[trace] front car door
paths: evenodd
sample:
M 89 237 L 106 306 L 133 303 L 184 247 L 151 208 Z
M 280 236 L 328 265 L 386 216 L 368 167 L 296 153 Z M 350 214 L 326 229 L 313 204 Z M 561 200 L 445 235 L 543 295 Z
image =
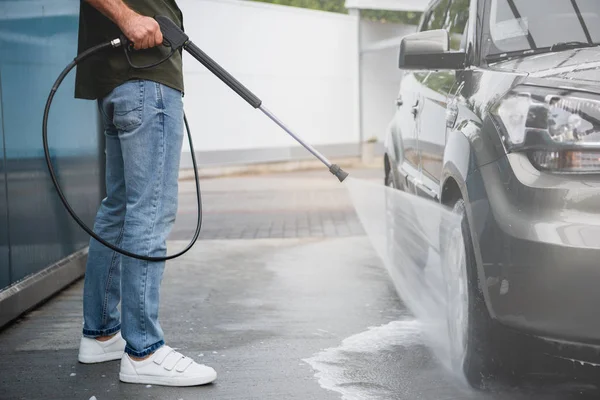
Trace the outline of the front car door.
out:
M 400 190 L 401 189 L 411 193 L 416 193 L 415 183 L 420 181 L 421 172 L 420 167 L 420 158 L 417 133 L 418 129 L 417 122 L 417 116 L 420 109 L 420 101 L 419 96 L 421 88 L 429 73 L 425 71 L 407 71 L 403 77 L 399 94 L 397 100 L 397 109 L 392 122 L 392 129 L 396 137 L 396 141 L 399 145 L 395 151 L 398 155 L 398 165 Z
M 420 119 L 418 135 L 422 174 L 419 189 L 424 194 L 434 198 L 439 196 L 446 135 L 448 111 L 448 102 L 456 86 L 458 71 L 452 70 L 431 71 L 422 89 L 423 105 Z M 469 15 L 469 6 L 470 0 L 451 0 L 444 10 L 442 3 L 439 12 L 443 16 L 441 25 L 437 24 L 431 29 L 446 29 L 450 35 L 450 50 L 455 51 L 464 50 L 464 44 L 465 32 Z
M 391 125 L 391 130 L 395 143 L 398 167 L 400 188 L 411 193 L 418 193 L 418 188 L 421 184 L 421 163 L 418 136 L 421 112 L 423 108 L 423 89 L 430 74 L 430 71 L 405 70 L 397 102 L 397 109 Z M 435 4 L 426 12 L 420 25 L 418 31 L 424 31 L 442 27 L 445 12 L 451 0 L 437 0 Z M 443 8 L 444 13 L 440 13 Z

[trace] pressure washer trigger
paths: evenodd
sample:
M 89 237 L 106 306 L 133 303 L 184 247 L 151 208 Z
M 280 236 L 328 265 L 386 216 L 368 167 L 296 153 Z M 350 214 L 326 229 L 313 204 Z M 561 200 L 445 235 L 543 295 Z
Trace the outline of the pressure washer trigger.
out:
M 177 50 L 182 47 L 188 42 L 189 38 L 183 31 L 180 27 L 175 24 L 171 19 L 165 16 L 159 15 L 154 17 L 157 22 L 160 26 L 163 37 L 163 43 L 166 47 L 170 47 L 174 50 Z

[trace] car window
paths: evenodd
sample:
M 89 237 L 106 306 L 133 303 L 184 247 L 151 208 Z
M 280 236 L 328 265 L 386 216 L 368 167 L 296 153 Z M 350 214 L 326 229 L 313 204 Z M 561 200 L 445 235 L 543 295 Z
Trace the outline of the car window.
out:
M 430 71 L 418 71 L 420 72 L 415 72 L 415 74 L 414 75 L 416 80 L 421 83 L 425 83 L 425 82 L 427 78 L 430 74 Z
M 596 0 L 490 0 L 486 21 L 486 35 L 491 39 L 486 50 L 486 54 L 499 54 L 505 52 L 534 50 L 548 48 L 554 44 L 568 42 L 580 42 L 592 44 L 600 44 L 600 1 Z
M 442 29 L 444 24 L 446 15 L 450 1 L 451 0 L 439 0 L 433 7 L 426 18 L 423 25 L 421 30 L 424 31 Z
M 438 72 L 432 73 L 429 75 L 424 83 L 428 88 L 442 94 L 449 94 L 456 81 L 456 77 L 454 73 L 447 71 L 440 71 Z
M 469 10 L 470 0 L 452 0 L 447 13 L 443 26 L 450 34 L 450 49 L 456 51 L 462 49 L 460 44 L 463 44 L 463 37 L 466 30 L 467 23 L 469 16 Z

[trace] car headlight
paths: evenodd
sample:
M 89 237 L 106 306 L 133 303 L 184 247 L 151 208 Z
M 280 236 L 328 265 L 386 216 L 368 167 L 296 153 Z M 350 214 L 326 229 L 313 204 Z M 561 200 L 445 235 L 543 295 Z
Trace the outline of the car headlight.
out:
M 491 110 L 491 114 L 501 133 L 503 142 L 508 152 L 519 151 L 527 152 L 531 160 L 538 169 L 566 173 L 600 173 L 600 98 L 584 93 L 529 86 L 521 86 L 509 92 Z

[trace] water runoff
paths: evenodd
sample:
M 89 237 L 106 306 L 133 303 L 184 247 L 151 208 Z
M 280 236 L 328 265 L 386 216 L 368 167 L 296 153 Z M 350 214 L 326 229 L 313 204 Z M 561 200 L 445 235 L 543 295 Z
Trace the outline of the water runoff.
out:
M 385 266 L 401 299 L 420 322 L 427 343 L 442 363 L 462 380 L 462 362 L 467 313 L 466 278 L 462 273 L 465 260 L 460 216 L 444 206 L 432 201 L 401 191 L 365 180 L 349 178 L 345 182 L 360 220 L 372 244 Z

